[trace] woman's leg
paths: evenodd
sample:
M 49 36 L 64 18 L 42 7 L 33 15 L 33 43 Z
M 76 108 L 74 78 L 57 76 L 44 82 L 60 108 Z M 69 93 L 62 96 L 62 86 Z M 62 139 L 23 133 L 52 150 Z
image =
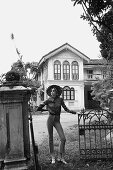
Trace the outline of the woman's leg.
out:
M 51 155 L 52 161 L 52 163 L 55 163 L 54 148 L 53 141 L 53 126 L 54 122 L 54 118 L 55 117 L 49 116 L 47 121 L 47 125 L 49 140 L 49 150 Z
M 61 143 L 60 144 L 60 158 L 59 158 L 62 162 L 66 164 L 67 163 L 64 159 L 65 148 L 65 144 L 66 140 L 63 129 L 61 125 L 60 121 L 57 122 L 56 121 L 54 125 L 59 135 Z

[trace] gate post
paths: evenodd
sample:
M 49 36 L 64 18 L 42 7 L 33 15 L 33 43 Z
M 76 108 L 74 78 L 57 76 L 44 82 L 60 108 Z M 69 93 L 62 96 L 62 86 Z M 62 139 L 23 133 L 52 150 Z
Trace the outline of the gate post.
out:
M 31 90 L 28 88 L 24 87 L 20 81 L 20 77 L 18 73 L 10 71 L 6 75 L 6 82 L 1 86 L 0 87 L 0 169 L 4 168 L 4 170 L 28 170 L 30 167 L 30 140 L 29 129 L 28 110 L 28 102 L 30 99 L 31 94 Z
M 30 90 L 22 86 L 16 86 L 12 87 L 8 86 L 3 86 L 1 87 L 0 88 L 0 162 L 1 160 L 3 164 L 4 162 L 4 170 L 12 170 L 17 169 L 15 170 L 20 170 L 28 169 L 28 164 L 27 160 L 30 159 L 30 145 L 29 130 L 28 111 L 28 101 L 30 97 Z

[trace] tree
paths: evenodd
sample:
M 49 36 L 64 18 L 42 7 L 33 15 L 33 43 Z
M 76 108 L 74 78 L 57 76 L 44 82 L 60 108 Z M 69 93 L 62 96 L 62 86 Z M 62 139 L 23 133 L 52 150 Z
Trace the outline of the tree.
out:
M 111 95 L 110 96 L 110 91 L 109 91 L 113 86 L 113 81 L 111 81 L 111 80 L 108 76 L 107 78 L 103 80 L 99 80 L 96 82 L 92 84 L 92 89 L 91 87 L 92 91 L 92 96 L 94 96 L 93 99 L 100 102 L 100 106 L 103 108 L 109 107 L 109 103 Z
M 100 30 L 101 31 L 96 33 L 97 39 L 100 43 L 100 50 L 102 51 L 100 51 L 103 58 L 107 59 L 108 63 L 110 60 L 110 63 L 113 57 L 113 34 L 111 30 L 109 30 L 112 29 L 113 31 L 113 10 L 108 11 L 104 16 L 103 19 L 104 23 L 109 26 L 110 29 L 108 29 L 109 28 L 104 25 L 101 26 Z
M 12 64 L 11 69 L 13 71 L 15 71 L 19 73 L 20 77 L 20 81 L 22 81 L 26 87 L 30 87 L 31 88 L 33 93 L 31 94 L 33 94 L 32 97 L 33 100 L 36 101 L 36 97 L 37 95 L 36 91 L 39 87 L 40 86 L 38 81 L 35 80 L 35 75 L 37 72 L 38 67 L 38 63 L 36 62 L 31 62 L 33 63 L 27 62 L 26 64 L 21 60 L 19 59 L 18 61 Z
M 99 29 L 102 25 L 106 26 L 113 34 L 113 30 L 109 27 L 110 26 L 106 24 L 106 20 L 103 20 L 104 15 L 110 10 L 113 8 L 113 1 L 111 0 L 71 0 L 74 1 L 74 7 L 77 4 L 81 5 L 83 9 L 84 13 L 81 15 L 81 19 L 82 18 L 87 21 L 88 21 L 91 26 L 93 26 L 94 31 L 96 29 Z
M 107 58 L 105 59 L 110 60 L 112 58 L 113 52 L 113 1 L 111 0 L 71 0 L 74 1 L 74 7 L 77 4 L 81 5 L 83 9 L 84 12 L 83 13 L 81 16 L 82 19 L 88 21 L 88 22 L 92 29 L 94 35 L 96 35 L 99 42 L 100 42 L 100 46 L 102 57 Z
M 27 73 L 25 69 L 25 65 L 23 61 L 19 59 L 19 60 L 16 61 L 18 62 L 14 62 L 11 67 L 11 70 L 14 71 L 18 72 L 20 76 L 20 80 L 23 81 L 25 81 L 27 78 Z
M 5 81 L 5 75 L 7 74 L 4 73 L 0 75 L 0 85 L 2 85 Z
M 35 76 L 37 72 L 38 68 L 38 63 L 37 62 L 33 62 L 29 63 L 31 62 L 24 63 L 22 60 L 18 59 L 17 62 L 13 63 L 11 67 L 11 71 L 12 70 L 19 72 L 20 76 L 22 81 L 28 79 L 34 79 Z
M 71 0 L 74 1 L 74 6 L 78 4 L 82 6 L 84 12 L 83 13 L 81 16 L 82 19 L 87 21 L 89 25 L 90 25 L 94 35 L 98 38 L 97 39 L 100 43 L 100 51 L 103 58 L 107 60 L 105 67 L 106 71 L 109 72 L 109 73 L 106 79 L 102 80 L 98 80 L 98 81 L 92 84 L 92 95 L 94 96 L 94 100 L 100 101 L 100 106 L 103 107 L 108 107 L 110 98 L 109 90 L 113 88 L 113 0 Z

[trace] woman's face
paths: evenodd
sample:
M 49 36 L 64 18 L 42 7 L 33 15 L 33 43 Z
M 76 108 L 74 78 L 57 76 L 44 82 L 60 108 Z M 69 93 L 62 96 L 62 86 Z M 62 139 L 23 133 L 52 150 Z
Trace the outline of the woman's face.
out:
M 52 89 L 51 90 L 51 97 L 55 98 L 57 96 L 57 92 L 55 88 L 54 88 Z

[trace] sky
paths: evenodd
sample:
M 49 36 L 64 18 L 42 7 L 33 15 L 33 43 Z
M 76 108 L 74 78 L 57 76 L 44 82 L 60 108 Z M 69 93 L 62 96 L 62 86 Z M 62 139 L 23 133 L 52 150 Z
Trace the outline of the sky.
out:
M 23 62 L 34 62 L 32 61 L 38 62 L 45 55 L 51 51 L 66 43 L 68 43 L 87 56 L 92 59 L 99 58 L 100 54 L 99 43 L 96 38 L 93 34 L 90 27 L 87 22 L 82 20 L 79 16 L 84 12 L 79 5 L 74 8 L 72 0 L 9 0 L 1 0 L 0 3 L 0 62 L 0 74 L 5 73 L 11 69 L 11 65 L 19 59 L 19 57 L 16 52 L 15 48 L 17 48 L 23 57 Z M 11 39 L 12 32 L 14 35 L 14 40 Z

